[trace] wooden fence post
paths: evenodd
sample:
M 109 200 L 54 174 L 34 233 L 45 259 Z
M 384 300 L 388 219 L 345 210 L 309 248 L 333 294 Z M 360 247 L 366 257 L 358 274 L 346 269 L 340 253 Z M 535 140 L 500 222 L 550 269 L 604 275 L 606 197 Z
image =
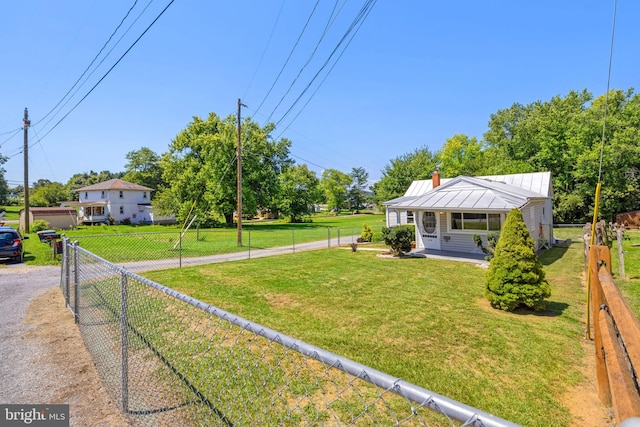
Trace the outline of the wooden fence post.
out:
M 594 342 L 596 362 L 596 374 L 599 398 L 602 403 L 607 406 L 611 406 L 611 397 L 606 364 L 605 361 L 599 318 L 600 307 L 603 301 L 598 272 L 602 255 L 606 258 L 605 252 L 608 252 L 608 247 L 595 245 L 590 248 L 589 257 L 591 300 L 591 309 L 593 321 L 594 338 Z

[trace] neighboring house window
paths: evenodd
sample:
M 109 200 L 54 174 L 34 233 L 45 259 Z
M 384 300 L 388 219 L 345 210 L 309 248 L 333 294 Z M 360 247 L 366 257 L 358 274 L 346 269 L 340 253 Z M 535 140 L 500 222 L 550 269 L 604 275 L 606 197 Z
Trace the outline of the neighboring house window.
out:
M 414 212 L 412 211 L 407 211 L 407 224 L 411 224 L 414 223 Z
M 104 199 L 105 198 L 105 194 L 104 191 L 101 191 L 101 199 Z
M 501 229 L 501 214 L 488 213 L 474 213 L 452 212 L 450 216 L 450 229 L 453 230 L 489 231 L 497 231 Z
M 146 199 L 147 197 L 147 192 L 143 192 L 143 199 Z
M 124 214 L 124 207 L 122 206 L 119 207 L 119 212 L 120 214 Z
M 88 192 L 85 192 L 85 199 L 88 199 Z
M 123 191 L 119 191 L 119 198 L 123 198 Z
M 94 215 L 99 216 L 105 215 L 104 214 L 104 207 L 100 206 L 93 208 Z

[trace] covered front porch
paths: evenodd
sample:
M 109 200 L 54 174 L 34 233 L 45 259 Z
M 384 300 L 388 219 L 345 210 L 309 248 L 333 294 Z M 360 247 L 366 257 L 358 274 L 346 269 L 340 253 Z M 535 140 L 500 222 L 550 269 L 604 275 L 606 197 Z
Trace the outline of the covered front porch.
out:
M 490 261 L 486 261 L 484 253 L 476 253 L 452 251 L 445 250 L 429 249 L 422 248 L 424 249 L 415 249 L 411 251 L 409 255 L 413 257 L 436 259 L 471 263 L 480 265 L 484 267 L 488 267 Z

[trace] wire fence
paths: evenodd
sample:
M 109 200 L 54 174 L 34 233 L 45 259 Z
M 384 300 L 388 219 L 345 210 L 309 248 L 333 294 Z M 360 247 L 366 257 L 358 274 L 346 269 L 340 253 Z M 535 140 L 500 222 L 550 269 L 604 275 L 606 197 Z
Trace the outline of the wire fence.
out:
M 105 387 L 132 425 L 219 425 L 223 426 L 268 425 L 292 426 L 307 425 L 353 425 L 516 426 L 511 423 L 466 405 L 293 338 L 182 294 L 137 275 L 94 254 L 67 239 L 63 239 L 61 287 L 68 307 L 73 314 Z
M 141 271 L 162 268 L 171 268 L 215 262 L 224 254 L 223 260 L 234 260 L 260 257 L 306 250 L 321 247 L 334 247 L 346 245 L 356 242 L 362 228 L 347 228 L 315 227 L 311 226 L 307 228 L 299 227 L 288 229 L 243 229 L 242 234 L 242 241 L 239 245 L 237 230 L 220 229 L 190 230 L 183 233 L 175 232 L 154 232 L 111 234 L 99 234 L 88 236 L 65 236 L 70 239 L 79 241 L 83 248 L 111 262 L 119 264 L 132 271 Z

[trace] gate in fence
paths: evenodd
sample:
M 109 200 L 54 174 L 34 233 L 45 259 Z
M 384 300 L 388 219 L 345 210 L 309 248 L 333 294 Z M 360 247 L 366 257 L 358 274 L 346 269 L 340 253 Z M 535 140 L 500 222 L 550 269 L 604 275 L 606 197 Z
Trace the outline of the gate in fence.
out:
M 133 425 L 430 425 L 515 426 L 515 424 L 293 338 L 192 298 L 130 272 L 83 249 L 76 243 L 64 238 L 61 287 L 68 307 L 74 316 L 86 346 L 92 356 L 105 387 Z

